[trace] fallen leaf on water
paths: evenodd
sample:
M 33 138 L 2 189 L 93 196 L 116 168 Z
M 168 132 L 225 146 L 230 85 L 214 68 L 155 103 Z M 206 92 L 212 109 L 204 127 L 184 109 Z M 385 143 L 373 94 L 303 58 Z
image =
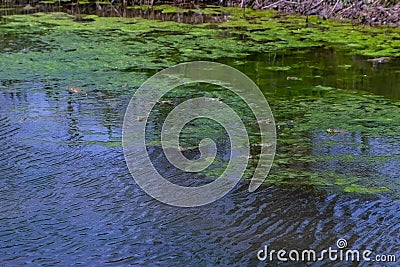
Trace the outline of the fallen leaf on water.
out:
M 28 119 L 25 117 L 23 117 L 19 119 L 18 122 L 19 123 L 23 123 Z
M 147 116 L 137 116 L 137 120 L 139 121 L 143 121 L 146 120 Z
M 329 128 L 325 131 L 328 133 L 346 133 L 347 131 L 343 129 L 335 129 Z
M 84 93 L 87 97 L 87 93 L 85 93 L 85 91 L 80 88 L 76 87 L 77 86 L 73 86 L 69 88 L 69 91 L 72 93 L 76 94 L 80 94 Z

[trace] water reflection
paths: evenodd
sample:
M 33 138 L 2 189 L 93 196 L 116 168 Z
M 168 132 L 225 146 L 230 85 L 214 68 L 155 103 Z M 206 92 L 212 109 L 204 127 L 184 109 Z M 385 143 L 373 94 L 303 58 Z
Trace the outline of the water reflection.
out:
M 259 262 L 255 254 L 266 245 L 273 249 L 313 249 L 320 251 L 336 244 L 337 239 L 345 238 L 351 248 L 369 249 L 377 253 L 398 253 L 400 222 L 398 214 L 400 202 L 390 198 L 371 196 L 357 197 L 303 188 L 289 189 L 263 186 L 253 194 L 247 194 L 247 183 L 243 182 L 231 193 L 219 201 L 200 208 L 183 209 L 167 206 L 150 198 L 135 185 L 126 167 L 120 147 L 108 148 L 101 145 L 69 146 L 59 142 L 66 139 L 68 144 L 91 140 L 109 140 L 114 127 L 119 128 L 121 123 L 116 117 L 117 106 L 125 104 L 128 98 L 110 93 L 96 93 L 87 97 L 74 95 L 65 90 L 53 95 L 42 94 L 46 85 L 38 83 L 25 88 L 26 84 L 14 84 L 25 94 L 24 101 L 12 101 L 14 95 L 6 92 L 1 92 L 0 143 L 3 151 L 0 157 L 1 170 L 0 191 L 1 220 L 0 233 L 2 240 L 0 261 L 6 265 L 47 264 L 123 265 L 162 266 L 209 265 L 264 266 L 267 262 Z M 384 149 L 385 155 L 398 154 L 383 138 L 370 138 L 359 133 L 331 136 L 321 133 L 311 133 L 310 137 L 315 145 L 303 152 L 318 155 L 351 153 L 369 156 L 379 155 Z M 310 167 L 333 170 L 339 173 L 344 166 L 340 163 L 334 163 Z M 327 138 L 341 139 L 338 145 L 329 147 L 318 145 Z M 25 124 L 18 125 L 15 120 L 25 113 L 27 107 L 31 116 Z M 342 262 L 325 261 L 311 265 L 318 266 L 343 266 Z M 60 117 L 49 117 L 42 123 L 42 117 L 57 112 Z M 374 175 L 374 170 L 368 169 L 364 173 Z M 360 166 L 355 166 L 354 172 L 360 171 Z M 182 173 L 177 179 L 187 179 Z
M 81 22 L 90 22 L 92 19 L 82 17 L 82 15 L 89 14 L 95 14 L 102 17 L 123 17 L 128 18 L 139 17 L 150 20 L 171 21 L 190 24 L 211 23 L 220 23 L 228 20 L 228 14 L 224 13 L 216 14 L 207 14 L 197 7 L 189 4 L 186 9 L 181 10 L 177 9 L 176 12 L 163 12 L 163 10 L 155 9 L 150 7 L 146 9 L 144 9 L 139 6 L 127 7 L 128 6 L 97 3 L 79 4 L 64 4 L 61 6 L 53 4 L 43 4 L 30 8 L 16 7 L 0 9 L 0 16 L 4 15 L 25 14 L 30 14 L 38 12 L 63 12 L 74 15 L 76 16 L 75 20 Z
M 397 89 L 400 82 L 400 74 L 398 71 L 400 64 L 400 59 L 393 58 L 388 62 L 377 64 L 368 60 L 368 58 L 362 56 L 350 55 L 342 51 L 333 48 L 319 47 L 314 49 L 273 53 L 255 54 L 248 57 L 246 63 L 235 65 L 235 60 L 227 59 L 222 61 L 232 65 L 246 73 L 255 81 L 259 84 L 266 93 L 273 92 L 283 96 L 288 96 L 299 93 L 304 94 L 311 95 L 313 86 L 321 85 L 350 90 L 357 90 L 370 92 L 378 95 L 382 95 L 392 99 L 400 99 L 400 90 Z M 302 81 L 292 81 L 287 77 L 299 77 Z
M 346 238 L 351 249 L 371 249 L 374 253 L 398 254 L 400 239 L 400 203 L 396 195 L 356 195 L 330 191 L 320 187 L 296 187 L 264 186 L 251 195 L 247 192 L 248 185 L 244 180 L 229 194 L 219 201 L 200 208 L 183 209 L 167 206 L 150 198 L 135 184 L 126 167 L 120 145 L 109 145 L 120 138 L 123 112 L 133 92 L 124 89 L 116 90 L 99 89 L 103 84 L 87 85 L 88 96 L 70 93 L 61 80 L 35 77 L 34 81 L 21 81 L 3 80 L 0 89 L 0 209 L 0 264 L 5 265 L 85 265 L 188 266 L 264 266 L 269 263 L 257 261 L 256 254 L 265 244 L 274 249 L 313 249 L 320 251 L 334 245 L 339 238 Z M 314 85 L 338 86 L 344 88 L 368 91 L 398 99 L 394 84 L 399 78 L 395 71 L 399 63 L 395 60 L 387 65 L 373 66 L 361 58 L 354 58 L 328 50 L 326 57 L 324 49 L 302 53 L 258 55 L 250 57 L 236 65 L 237 60 L 225 59 L 230 64 L 242 70 L 257 82 L 267 95 L 273 96 L 271 103 L 285 99 L 291 104 L 288 113 L 276 116 L 282 131 L 290 130 L 307 109 L 304 105 L 299 113 L 292 112 L 295 106 L 292 100 L 299 96 L 312 96 L 323 99 L 324 95 L 311 89 Z M 300 163 L 294 167 L 298 169 L 317 170 L 322 174 L 332 172 L 338 175 L 363 174 L 366 183 L 380 175 L 383 179 L 377 181 L 398 191 L 399 185 L 399 137 L 372 136 L 360 131 L 332 135 L 320 130 L 302 133 L 293 144 L 279 147 L 279 153 L 328 157 L 325 161 Z M 326 261 L 308 264 L 318 266 L 343 266 L 343 262 Z M 174 179 L 186 181 L 197 177 L 170 172 Z M 149 151 L 157 163 L 158 148 L 154 146 Z M 369 165 L 368 159 L 384 156 L 386 161 L 377 161 Z M 154 116 L 152 125 L 159 124 L 158 115 L 166 111 L 161 109 Z M 347 155 L 358 156 L 357 160 L 350 161 L 339 157 Z M 288 76 L 303 77 L 302 81 L 288 80 Z M 27 117 L 26 123 L 18 123 L 20 117 Z M 271 68 L 291 66 L 290 70 Z M 310 142 L 298 142 L 304 138 Z M 306 263 L 295 263 L 300 266 Z

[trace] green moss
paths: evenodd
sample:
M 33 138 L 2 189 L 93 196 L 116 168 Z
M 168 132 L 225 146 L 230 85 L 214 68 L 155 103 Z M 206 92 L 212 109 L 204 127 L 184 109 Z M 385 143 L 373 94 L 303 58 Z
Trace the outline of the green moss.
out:
M 38 3 L 45 4 L 54 4 L 58 3 L 58 0 L 44 0 L 46 1 L 41 1 Z
M 336 177 L 335 181 L 334 179 L 334 184 L 337 185 L 341 186 L 354 185 L 355 182 L 360 181 L 360 178 L 356 177 L 347 177 L 349 178 L 343 177 Z
M 17 8 L 5 7 L 0 7 L 0 11 L 9 11 L 14 10 Z
M 375 28 L 363 26 L 356 27 L 349 24 L 323 20 L 313 16 L 308 17 L 310 22 L 307 27 L 305 17 L 295 16 L 287 16 L 283 18 L 275 18 L 277 15 L 271 12 L 251 11 L 246 11 L 247 18 L 243 17 L 243 11 L 232 8 L 228 8 L 223 10 L 232 14 L 231 19 L 227 22 L 221 24 L 220 29 L 234 29 L 238 33 L 245 34 L 251 39 L 258 42 L 268 42 L 268 45 L 280 48 L 293 48 L 319 46 L 323 44 L 328 44 L 354 53 L 373 57 L 378 56 L 395 56 L 399 55 L 400 49 L 400 40 L 396 37 L 400 33 L 400 29 L 396 28 L 380 27 Z
M 95 15 L 88 15 L 84 14 L 86 15 L 82 15 L 82 18 L 95 20 L 99 18 L 99 16 Z
M 122 142 L 120 141 L 89 141 L 84 143 L 87 145 L 100 145 L 105 147 L 110 148 L 122 147 Z
M 371 188 L 369 188 L 354 184 L 350 184 L 352 185 L 347 186 L 342 190 L 345 192 L 350 193 L 369 194 L 374 194 L 386 192 L 390 191 L 387 187 Z
M 291 67 L 289 66 L 270 66 L 266 67 L 267 70 L 276 71 L 287 71 L 291 69 Z
M 212 9 L 212 13 L 231 13 L 229 21 L 219 25 L 220 32 L 227 31 L 233 38 L 236 36 L 247 36 L 246 46 L 249 52 L 254 51 L 262 51 L 278 49 L 289 49 L 307 47 L 320 46 L 324 44 L 328 44 L 332 46 L 359 54 L 373 57 L 380 56 L 397 56 L 400 51 L 400 42 L 397 37 L 400 32 L 398 28 L 388 28 L 356 27 L 348 24 L 322 20 L 315 17 L 310 18 L 311 26 L 306 27 L 305 18 L 296 16 L 288 16 L 284 18 L 276 18 L 276 13 L 268 11 L 269 12 L 255 11 L 246 9 L 246 17 L 243 16 L 243 10 L 235 8 L 221 8 L 217 9 Z M 69 29 L 76 28 L 74 29 L 84 28 L 89 29 L 94 28 L 101 29 L 114 28 L 119 24 L 129 21 L 129 19 L 111 18 L 99 18 L 94 22 L 89 25 L 79 25 L 68 23 L 63 24 L 52 15 L 41 14 L 40 16 L 30 16 L 36 18 L 35 23 L 53 23 L 61 27 L 63 26 Z M 187 12 L 188 10 L 166 5 L 152 7 L 165 13 Z M 199 33 L 215 35 L 215 30 L 209 29 L 207 32 L 206 25 L 198 25 L 195 30 Z M 12 16 L 13 20 L 29 22 L 35 21 L 28 16 Z M 146 31 L 146 27 L 142 29 L 129 24 L 123 28 L 129 31 L 137 30 L 140 31 Z M 177 27 L 184 31 L 185 26 L 180 27 L 172 23 L 165 23 L 167 27 L 172 29 Z M 147 24 L 151 24 L 162 27 L 159 23 L 154 22 L 147 23 L 141 20 L 140 26 Z M 207 9 L 201 12 L 207 14 Z M 141 6 L 137 8 L 146 8 L 146 6 Z M 238 40 L 237 45 L 242 42 Z M 243 56 L 247 53 L 241 53 Z M 349 66 L 342 66 L 345 68 Z
M 221 8 L 208 6 L 206 8 L 202 9 L 194 9 L 190 10 L 193 11 L 197 13 L 205 14 L 210 15 L 218 15 L 222 13 L 220 9 Z

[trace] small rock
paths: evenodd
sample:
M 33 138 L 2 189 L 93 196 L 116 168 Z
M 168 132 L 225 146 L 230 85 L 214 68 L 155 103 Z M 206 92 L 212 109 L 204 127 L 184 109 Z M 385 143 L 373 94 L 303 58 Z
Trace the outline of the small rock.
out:
M 18 122 L 18 123 L 22 123 L 26 122 L 27 118 L 25 117 L 23 117 L 19 119 Z
M 137 120 L 139 121 L 143 121 L 147 119 L 147 116 L 137 116 Z
M 69 88 L 69 92 L 76 94 L 85 94 L 87 97 L 87 93 L 83 90 L 77 87 L 73 86 Z
M 303 79 L 298 77 L 293 76 L 289 76 L 288 75 L 287 80 L 299 81 Z
M 156 102 L 159 104 L 169 105 L 173 105 L 173 102 L 169 100 L 161 100 L 163 101 L 160 100 Z
M 25 11 L 34 9 L 34 7 L 29 4 L 28 4 L 22 8 L 24 9 L 22 10 L 26 10 Z
M 73 86 L 69 88 L 69 91 L 76 94 L 81 94 L 83 92 L 82 89 L 81 89 L 77 87 Z
M 216 101 L 221 102 L 221 98 L 217 97 L 219 98 L 207 98 L 211 101 Z
M 272 123 L 272 120 L 270 119 L 263 119 L 256 121 L 260 124 L 268 124 Z
M 325 131 L 328 133 L 346 133 L 347 131 L 343 129 L 335 129 L 329 128 Z

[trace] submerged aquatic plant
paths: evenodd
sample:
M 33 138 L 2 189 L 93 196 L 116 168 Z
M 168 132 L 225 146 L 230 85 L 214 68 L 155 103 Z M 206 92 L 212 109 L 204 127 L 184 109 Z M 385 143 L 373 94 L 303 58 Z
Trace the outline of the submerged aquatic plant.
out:
M 375 142 L 393 148 L 398 142 L 398 135 L 400 128 L 399 103 L 376 95 L 330 87 L 324 85 L 314 86 L 307 82 L 320 79 L 324 75 L 317 64 L 308 66 L 302 62 L 296 64 L 272 64 L 263 58 L 251 59 L 252 55 L 259 56 L 269 51 L 272 58 L 277 52 L 321 46 L 331 46 L 354 53 L 376 56 L 396 56 L 400 47 L 396 38 L 398 29 L 362 28 L 310 18 L 314 26 L 306 27 L 302 24 L 303 18 L 296 17 L 276 18 L 272 12 L 248 11 L 245 19 L 237 8 L 220 9 L 231 14 L 230 21 L 215 25 L 208 24 L 194 25 L 140 19 L 91 17 L 90 21 L 83 23 L 72 16 L 62 13 L 7 16 L 7 20 L 0 25 L 0 34 L 6 45 L 1 48 L 0 74 L 1 90 L 10 84 L 22 84 L 33 80 L 60 92 L 73 85 L 78 89 L 70 90 L 75 94 L 88 93 L 88 98 L 83 101 L 111 99 L 109 104 L 118 96 L 129 97 L 143 81 L 158 70 L 177 63 L 196 59 L 226 61 L 238 68 L 246 68 L 246 63 L 254 59 L 256 68 L 250 68 L 246 71 L 259 84 L 270 101 L 276 117 L 278 128 L 279 145 L 273 169 L 267 180 L 269 184 L 291 186 L 310 186 L 345 192 L 371 193 L 391 191 L 399 192 L 399 184 L 391 183 L 398 170 L 393 166 L 389 174 L 377 169 L 392 165 L 397 160 L 398 150 L 376 151 Z M 252 145 L 252 155 L 246 177 L 250 177 L 259 153 L 259 139 L 255 119 L 244 111 L 244 104 L 228 93 L 216 90 L 202 91 L 192 87 L 177 90 L 158 104 L 159 114 L 164 115 L 177 103 L 190 96 L 208 96 L 234 106 L 247 125 Z M 182 152 L 196 154 L 196 146 L 201 136 L 195 127 L 187 127 L 182 135 Z M 220 173 L 224 168 L 226 154 L 221 153 L 211 168 L 202 174 L 208 177 Z M 224 132 L 210 122 L 201 122 L 203 135 L 210 134 L 223 138 Z M 88 140 L 84 144 L 118 147 L 121 143 L 110 137 L 110 141 Z M 157 148 L 161 145 L 154 130 L 154 139 L 149 140 L 149 146 Z M 138 121 L 148 119 L 152 122 L 160 122 L 158 116 L 149 118 L 137 117 Z M 350 71 L 351 67 L 343 65 L 337 69 L 342 72 Z M 103 118 L 108 124 L 111 119 Z M 280 76 L 282 81 L 276 82 Z M 69 109 L 74 110 L 71 103 Z

